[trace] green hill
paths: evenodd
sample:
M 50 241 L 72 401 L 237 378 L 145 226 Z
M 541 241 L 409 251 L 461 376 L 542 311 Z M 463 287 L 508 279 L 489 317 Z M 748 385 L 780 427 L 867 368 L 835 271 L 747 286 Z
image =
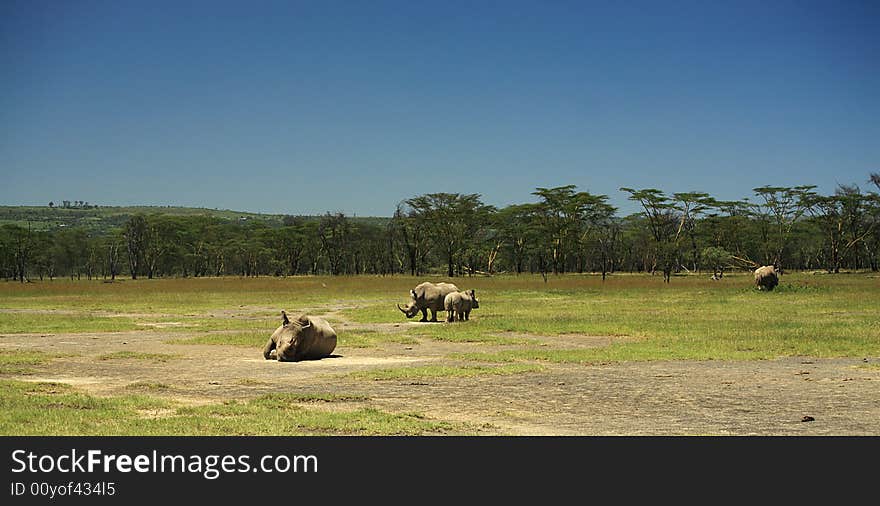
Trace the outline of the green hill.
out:
M 0 206 L 0 225 L 11 224 L 27 227 L 35 231 L 50 230 L 68 227 L 81 227 L 93 233 L 102 233 L 122 226 L 131 216 L 139 214 L 149 215 L 188 216 L 202 216 L 234 221 L 260 220 L 271 226 L 282 226 L 285 216 L 280 214 L 263 214 L 240 211 L 200 208 L 165 206 L 135 206 L 125 207 L 103 206 L 75 207 L 21 206 Z M 348 217 L 356 222 L 379 224 L 385 224 L 389 219 L 384 217 Z M 321 216 L 299 216 L 306 220 L 318 220 Z

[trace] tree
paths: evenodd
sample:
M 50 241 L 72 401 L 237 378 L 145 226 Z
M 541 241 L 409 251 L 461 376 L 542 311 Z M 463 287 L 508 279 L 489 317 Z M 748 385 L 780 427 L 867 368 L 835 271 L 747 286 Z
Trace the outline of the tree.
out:
M 684 193 L 673 193 L 674 202 L 673 207 L 679 214 L 679 226 L 677 232 L 679 240 L 689 239 L 691 251 L 691 265 L 693 270 L 699 269 L 699 258 L 700 256 L 697 243 L 696 232 L 697 219 L 705 212 L 709 210 L 713 201 L 707 193 L 699 192 L 688 192 Z
M 11 224 L 7 224 L 2 227 L 3 236 L 6 238 L 5 247 L 12 264 L 13 279 L 19 280 L 22 283 L 29 281 L 28 276 L 28 271 L 32 257 L 36 239 L 35 235 L 32 231 L 29 224 L 27 228 Z
M 873 194 L 863 194 L 857 185 L 839 185 L 834 195 L 828 196 L 810 195 L 808 208 L 824 232 L 828 250 L 828 272 L 838 273 L 843 259 L 856 249 L 859 244 L 869 238 L 877 224 L 875 220 L 870 220 L 870 213 Z M 851 264 L 857 264 L 854 260 Z
M 429 252 L 431 243 L 428 224 L 428 217 L 404 201 L 398 204 L 390 224 L 392 236 L 398 238 L 397 242 L 403 246 L 411 275 L 415 276 L 422 274 L 422 267 Z M 402 261 L 397 262 L 402 265 Z
M 604 195 L 586 197 L 587 206 L 584 213 L 585 229 L 585 237 L 591 237 L 596 244 L 600 259 L 600 269 L 603 281 L 605 281 L 607 273 L 614 270 L 614 252 L 620 236 L 621 228 L 619 221 L 615 218 L 616 208 L 606 202 L 608 197 Z
M 541 233 L 548 245 L 547 251 L 552 260 L 552 267 L 554 274 L 565 273 L 567 256 L 572 248 L 574 248 L 578 237 L 581 206 L 578 195 L 575 191 L 576 185 L 567 185 L 562 187 L 546 188 L 539 187 L 532 194 L 541 197 L 537 210 L 538 221 L 541 229 Z
M 512 267 L 516 274 L 520 274 L 524 271 L 530 252 L 534 244 L 538 243 L 538 220 L 539 204 L 520 204 L 518 205 L 511 205 L 500 210 L 494 215 L 494 224 L 506 249 Z
M 448 276 L 455 276 L 455 270 L 456 260 L 465 247 L 468 240 L 476 235 L 485 224 L 486 218 L 493 208 L 482 203 L 479 194 L 435 193 L 407 199 L 406 204 L 411 207 L 419 218 L 429 223 L 433 234 L 432 241 L 446 263 Z
M 675 207 L 671 200 L 661 191 L 656 189 L 647 189 L 637 190 L 629 188 L 621 188 L 621 190 L 631 194 L 629 199 L 639 202 L 642 206 L 645 217 L 654 242 L 654 265 L 659 265 L 663 273 L 665 283 L 669 282 L 671 274 L 677 263 L 679 253 L 678 248 L 678 242 L 682 228 L 683 218 L 678 217 L 675 212 Z
M 752 210 L 761 229 L 761 233 L 764 250 L 763 261 L 764 265 L 772 264 L 781 269 L 783 265 L 783 255 L 795 223 L 806 213 L 811 204 L 813 194 L 814 185 L 802 185 L 804 186 L 784 187 L 765 186 L 752 189 L 754 193 L 761 198 L 762 202 L 752 204 Z
M 723 278 L 725 267 L 731 264 L 732 256 L 726 249 L 716 246 L 709 246 L 702 250 L 701 256 L 704 263 L 712 268 L 713 272 L 713 278 L 718 279 Z
M 139 214 L 132 217 L 126 222 L 123 233 L 126 243 L 130 272 L 132 279 L 137 279 L 138 273 L 140 272 L 147 238 L 147 225 L 145 217 Z
M 337 275 L 342 273 L 343 260 L 349 252 L 349 242 L 351 229 L 349 221 L 343 213 L 338 213 L 332 214 L 328 212 L 322 217 L 318 228 L 318 232 L 321 243 L 321 251 L 328 261 L 330 274 Z

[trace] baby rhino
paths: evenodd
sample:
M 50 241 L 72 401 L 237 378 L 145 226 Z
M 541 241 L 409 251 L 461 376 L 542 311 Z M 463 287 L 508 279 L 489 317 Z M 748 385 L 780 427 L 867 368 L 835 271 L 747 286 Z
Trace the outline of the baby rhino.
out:
M 335 332 L 325 320 L 319 317 L 303 315 L 294 320 L 289 319 L 286 312 L 282 311 L 282 324 L 272 335 L 263 350 L 264 358 L 268 360 L 275 358 L 279 361 L 294 361 L 318 359 L 328 357 L 336 347 L 337 341 L 337 336 Z
M 447 322 L 452 322 L 456 321 L 469 320 L 469 315 L 472 309 L 479 309 L 479 302 L 475 295 L 475 290 L 462 291 L 452 292 L 447 295 L 444 300 L 444 308 L 447 312 Z

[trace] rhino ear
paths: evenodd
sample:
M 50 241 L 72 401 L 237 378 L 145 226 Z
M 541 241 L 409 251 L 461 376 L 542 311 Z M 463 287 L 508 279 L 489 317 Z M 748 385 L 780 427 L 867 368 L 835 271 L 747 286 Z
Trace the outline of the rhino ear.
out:
M 410 293 L 413 298 L 416 298 L 416 294 L 414 290 L 412 289 L 411 288 Z
M 290 324 L 290 321 L 285 311 L 282 310 L 281 312 L 282 316 L 282 325 L 286 327 L 287 326 Z
M 312 325 L 307 315 L 302 315 L 298 317 L 297 322 L 302 329 L 308 328 Z

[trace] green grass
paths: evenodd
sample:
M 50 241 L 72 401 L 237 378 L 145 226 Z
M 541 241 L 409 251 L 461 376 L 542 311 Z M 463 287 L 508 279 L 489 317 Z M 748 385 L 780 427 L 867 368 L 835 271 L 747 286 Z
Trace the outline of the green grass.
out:
M 173 390 L 173 387 L 165 383 L 155 382 L 139 381 L 126 385 L 125 389 L 134 390 L 139 390 L 157 392 L 167 392 Z
M 260 405 L 265 407 L 283 409 L 299 403 L 323 403 L 346 402 L 358 402 L 370 400 L 367 396 L 345 394 L 307 393 L 272 393 L 260 397 L 256 402 Z
M 797 355 L 821 357 L 880 356 L 880 313 L 875 309 L 880 296 L 879 279 L 864 274 L 824 275 L 793 273 L 783 276 L 775 292 L 757 292 L 748 273 L 733 273 L 716 283 L 703 276 L 677 276 L 667 285 L 659 276 L 614 274 L 604 284 L 598 276 L 550 276 L 545 284 L 540 276 L 507 276 L 454 279 L 460 288 L 475 288 L 482 306 L 472 313 L 470 322 L 413 326 L 404 333 L 373 334 L 359 330 L 340 334 L 340 346 L 373 347 L 387 341 L 411 343 L 417 337 L 461 343 L 534 345 L 537 341 L 514 337 L 523 333 L 541 339 L 568 334 L 642 337 L 601 350 L 577 350 L 568 360 L 587 363 L 614 360 L 709 359 L 758 359 Z M 177 342 L 261 347 L 278 324 L 278 311 L 283 308 L 293 313 L 305 308 L 343 308 L 342 317 L 364 324 L 397 322 L 408 324 L 394 304 L 406 302 L 408 291 L 423 278 L 362 276 L 322 277 L 286 278 L 213 278 L 142 280 L 113 283 L 61 281 L 23 284 L 0 283 L 0 308 L 114 311 L 147 316 L 110 318 L 11 313 L 0 313 L 0 333 L 105 331 L 137 328 L 152 331 L 141 323 L 182 323 L 161 332 L 206 331 L 202 336 L 181 337 Z M 241 331 L 223 336 L 213 330 Z
M 506 375 L 539 372 L 544 370 L 542 366 L 531 364 L 508 364 L 500 366 L 466 365 L 462 366 L 437 366 L 403 367 L 372 370 L 349 373 L 349 377 L 368 380 L 413 380 L 451 377 L 462 378 L 491 375 Z
M 338 342 L 337 347 L 356 348 L 370 348 L 379 346 L 386 343 L 405 344 L 418 344 L 417 340 L 411 336 L 401 333 L 383 333 L 369 329 L 349 330 L 337 332 Z
M 108 353 L 97 356 L 97 360 L 103 361 L 110 360 L 127 359 L 144 360 L 156 362 L 166 362 L 172 359 L 181 358 L 180 355 L 160 353 L 150 353 L 126 351 L 120 351 L 116 352 Z
M 263 348 L 272 332 L 262 331 L 252 331 L 250 332 L 241 332 L 223 333 L 219 332 L 202 334 L 197 336 L 173 339 L 164 341 L 169 344 L 196 345 L 225 345 L 256 348 Z
M 369 407 L 329 411 L 302 405 L 319 403 L 364 400 L 360 397 L 329 394 L 290 395 L 270 394 L 246 401 L 232 401 L 204 406 L 179 406 L 169 401 L 136 394 L 111 397 L 96 397 L 76 392 L 67 385 L 48 383 L 30 383 L 0 379 L 0 435 L 179 435 L 184 436 L 205 435 L 421 435 L 474 432 L 468 427 L 442 421 L 431 420 L 414 413 L 389 413 Z
M 43 352 L 16 350 L 0 349 L 0 374 L 28 374 L 33 366 L 45 364 L 55 357 L 50 356 Z
M 29 333 L 49 334 L 89 332 L 104 332 L 135 330 L 140 329 L 132 319 L 123 317 L 108 317 L 85 314 L 72 314 L 8 313 L 0 312 L 0 334 Z

